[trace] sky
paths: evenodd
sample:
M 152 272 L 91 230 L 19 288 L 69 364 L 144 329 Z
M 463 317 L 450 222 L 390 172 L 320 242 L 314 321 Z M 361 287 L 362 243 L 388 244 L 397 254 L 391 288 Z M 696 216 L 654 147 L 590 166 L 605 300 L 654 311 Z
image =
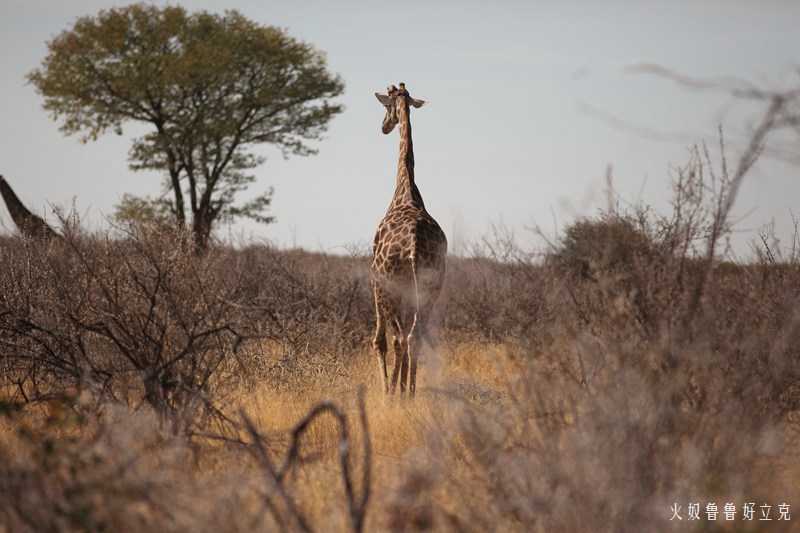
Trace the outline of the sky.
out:
M 394 191 L 398 144 L 397 130 L 386 137 L 379 130 L 385 111 L 372 94 L 404 81 L 412 95 L 430 102 L 412 113 L 417 182 L 428 209 L 447 233 L 451 252 L 468 255 L 482 239 L 498 231 L 533 249 L 556 240 L 568 223 L 608 207 L 607 176 L 611 174 L 616 201 L 623 205 L 641 203 L 664 215 L 669 212 L 673 169 L 685 163 L 691 145 L 705 142 L 717 158 L 721 125 L 730 166 L 735 163 L 766 104 L 733 98 L 728 92 L 690 89 L 662 76 L 639 72 L 633 66 L 651 63 L 693 77 L 733 76 L 772 91 L 800 87 L 800 2 L 774 0 L 570 1 L 449 1 L 359 2 L 353 1 L 187 0 L 179 3 L 191 11 L 235 9 L 260 24 L 277 26 L 326 53 L 329 70 L 342 76 L 347 88 L 338 100 L 346 110 L 332 120 L 315 156 L 284 159 L 278 149 L 262 144 L 254 150 L 268 160 L 254 171 L 258 182 L 248 191 L 251 197 L 273 186 L 272 224 L 238 223 L 220 228 L 221 235 L 241 243 L 269 241 L 279 246 L 337 253 L 367 249 Z M 24 78 L 45 58 L 48 41 L 73 25 L 77 18 L 130 2 L 90 0 L 5 0 L 0 8 L 0 170 L 27 206 L 52 221 L 54 207 L 73 208 L 90 229 L 102 231 L 124 193 L 157 195 L 161 186 L 160 174 L 129 171 L 127 153 L 138 127 L 126 127 L 122 136 L 109 133 L 85 145 L 75 136 L 64 136 L 42 106 L 43 99 Z M 800 214 L 800 166 L 764 155 L 742 184 L 734 209 L 733 258 L 747 261 L 759 230 L 772 223 L 785 254 L 793 241 L 793 213 Z M 771 137 L 768 143 L 791 143 L 800 153 L 800 140 L 795 132 Z M 14 232 L 6 210 L 0 206 L 0 232 Z

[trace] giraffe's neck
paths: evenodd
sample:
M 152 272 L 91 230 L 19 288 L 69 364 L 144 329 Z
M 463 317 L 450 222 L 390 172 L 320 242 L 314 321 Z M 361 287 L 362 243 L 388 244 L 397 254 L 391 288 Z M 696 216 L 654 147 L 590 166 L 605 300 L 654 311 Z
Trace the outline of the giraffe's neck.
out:
M 401 96 L 397 107 L 400 141 L 399 157 L 396 187 L 391 208 L 409 204 L 415 204 L 425 209 L 422 197 L 414 181 L 414 159 L 409 107 L 405 96 Z
M 26 221 L 32 216 L 32 213 L 23 205 L 4 178 L 0 175 L 0 193 L 7 207 L 13 221 L 21 229 Z

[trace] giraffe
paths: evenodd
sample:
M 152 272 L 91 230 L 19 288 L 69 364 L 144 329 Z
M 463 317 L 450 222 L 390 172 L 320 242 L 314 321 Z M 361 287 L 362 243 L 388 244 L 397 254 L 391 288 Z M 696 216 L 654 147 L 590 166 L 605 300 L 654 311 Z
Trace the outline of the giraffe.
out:
M 58 235 L 44 220 L 27 209 L 18 198 L 2 175 L 0 175 L 0 192 L 7 207 L 12 219 L 23 237 L 27 237 L 37 239 L 47 239 Z
M 379 102 L 385 106 L 386 112 L 381 128 L 384 134 L 388 134 L 399 124 L 400 147 L 395 191 L 390 205 L 375 234 L 373 249 L 374 255 L 371 269 L 377 319 L 373 347 L 377 355 L 384 393 L 394 393 L 397 381 L 400 375 L 400 393 L 404 394 L 407 386 L 410 397 L 415 395 L 417 363 L 423 336 L 431 343 L 427 331 L 428 318 L 441 290 L 445 274 L 446 236 L 435 220 L 427 211 L 415 181 L 413 148 L 410 120 L 410 107 L 419 108 L 427 102 L 410 97 L 404 83 L 400 83 L 398 88 L 390 84 L 387 94 L 376 93 Z M 395 359 L 390 382 L 387 373 L 387 326 L 392 336 Z

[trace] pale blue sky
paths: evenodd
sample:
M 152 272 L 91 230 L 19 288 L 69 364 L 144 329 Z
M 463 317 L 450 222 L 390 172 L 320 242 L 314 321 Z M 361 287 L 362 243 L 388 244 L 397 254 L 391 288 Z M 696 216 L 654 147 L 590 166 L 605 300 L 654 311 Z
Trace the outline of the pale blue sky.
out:
M 396 132 L 387 137 L 379 133 L 384 111 L 372 94 L 403 80 L 412 94 L 431 103 L 412 113 L 418 183 L 427 206 L 445 230 L 455 252 L 484 235 L 493 223 L 513 230 L 522 243 L 533 239 L 526 227 L 538 225 L 550 235 L 577 216 L 592 215 L 607 204 L 604 190 L 607 165 L 613 166 L 614 184 L 623 201 L 642 201 L 666 213 L 670 196 L 668 167 L 685 162 L 687 145 L 705 140 L 715 149 L 719 122 L 725 126 L 731 162 L 761 110 L 720 93 L 690 91 L 660 77 L 627 73 L 626 67 L 647 61 L 693 76 L 734 75 L 774 89 L 800 85 L 800 1 L 728 1 L 438 2 L 307 2 L 299 1 L 193 0 L 180 3 L 187 8 L 220 12 L 231 7 L 259 23 L 279 26 L 327 53 L 329 68 L 345 79 L 344 112 L 333 120 L 316 157 L 283 159 L 271 146 L 258 148 L 269 160 L 255 171 L 258 181 L 253 194 L 274 185 L 273 225 L 238 224 L 229 230 L 284 245 L 341 253 L 347 245 L 369 243 L 393 193 L 398 140 Z M 46 42 L 80 17 L 129 2 L 90 0 L 6 0 L 0 8 L 0 169 L 29 207 L 47 215 L 50 204 L 75 206 L 91 227 L 100 228 L 124 193 L 155 194 L 160 190 L 160 176 L 128 171 L 127 155 L 132 127 L 121 138 L 110 134 L 86 145 L 63 135 L 41 107 L 42 99 L 23 79 L 46 55 Z M 791 209 L 800 215 L 800 166 L 764 159 L 746 179 L 733 212 L 740 219 L 734 243 L 741 258 L 749 256 L 747 244 L 757 229 L 774 220 L 783 244 L 791 244 Z M 588 108 L 643 128 L 669 133 L 659 140 L 615 128 Z M 12 225 L 4 208 L 0 216 L 8 232 Z

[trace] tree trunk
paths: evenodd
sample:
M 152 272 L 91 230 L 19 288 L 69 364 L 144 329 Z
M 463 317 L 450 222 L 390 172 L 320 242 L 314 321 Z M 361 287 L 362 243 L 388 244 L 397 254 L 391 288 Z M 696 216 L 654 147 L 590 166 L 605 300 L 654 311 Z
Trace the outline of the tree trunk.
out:
M 205 217 L 201 216 L 196 212 L 193 218 L 193 233 L 196 250 L 199 253 L 203 251 L 207 248 L 210 237 L 211 228 L 211 224 L 205 221 Z

